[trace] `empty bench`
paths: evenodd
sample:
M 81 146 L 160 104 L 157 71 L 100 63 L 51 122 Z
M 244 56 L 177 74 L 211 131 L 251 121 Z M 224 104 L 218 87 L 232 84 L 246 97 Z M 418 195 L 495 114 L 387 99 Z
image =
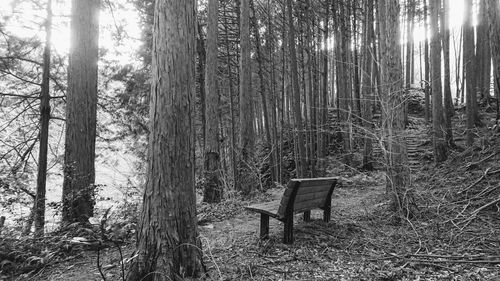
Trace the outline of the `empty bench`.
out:
M 323 220 L 329 223 L 331 214 L 331 200 L 333 191 L 338 181 L 337 177 L 330 177 L 328 178 L 292 179 L 288 184 L 281 199 L 280 200 L 247 206 L 246 209 L 255 212 L 260 213 L 260 239 L 268 238 L 269 230 L 269 217 L 274 218 L 284 223 L 283 243 L 288 244 L 293 243 L 293 217 L 295 213 L 304 212 L 304 221 L 310 221 L 310 211 L 314 209 L 323 209 Z

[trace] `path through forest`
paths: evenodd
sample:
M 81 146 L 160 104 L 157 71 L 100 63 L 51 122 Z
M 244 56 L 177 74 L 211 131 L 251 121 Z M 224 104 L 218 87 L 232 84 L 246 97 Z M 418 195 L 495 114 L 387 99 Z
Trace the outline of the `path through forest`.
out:
M 447 221 L 444 212 L 450 212 L 454 217 L 452 207 L 438 205 L 437 214 L 431 211 L 434 207 L 430 205 L 423 209 L 418 219 L 406 220 L 396 217 L 388 209 L 388 201 L 385 195 L 385 179 L 384 172 L 350 173 L 335 172 L 335 176 L 341 176 L 341 185 L 334 190 L 332 206 L 332 221 L 328 223 L 321 221 L 321 211 L 312 211 L 312 222 L 304 223 L 300 214 L 296 215 L 294 233 L 295 241 L 293 245 L 281 244 L 283 225 L 276 220 L 270 219 L 270 240 L 259 240 L 259 215 L 245 211 L 244 206 L 254 203 L 279 199 L 283 192 L 283 187 L 269 190 L 265 193 L 256 195 L 251 201 L 241 201 L 240 197 L 229 198 L 219 204 L 198 204 L 200 232 L 208 280 L 500 280 L 500 263 L 493 260 L 499 243 L 494 220 L 487 224 L 470 224 L 469 228 L 458 229 Z M 427 130 L 422 118 L 411 118 L 407 133 L 409 161 L 415 190 L 419 195 L 419 205 L 433 204 L 437 197 L 441 201 L 440 189 L 433 190 L 433 186 L 448 185 L 455 190 L 461 187 L 446 179 L 432 171 L 432 149 Z M 77 255 L 61 262 L 51 263 L 36 275 L 31 277 L 23 276 L 15 280 L 65 281 L 88 280 L 103 280 L 97 266 L 96 250 L 82 249 Z M 106 280 L 121 280 L 120 256 L 117 248 L 109 247 L 101 252 L 100 263 Z M 131 257 L 135 245 L 129 244 L 122 247 L 125 262 Z M 455 162 L 453 170 L 460 174 L 459 168 L 468 164 L 457 154 L 452 158 L 464 161 L 460 163 Z M 329 170 L 333 171 L 338 166 L 338 161 L 332 158 Z
M 270 239 L 262 241 L 258 240 L 259 220 L 258 214 L 248 212 L 240 208 L 234 217 L 220 221 L 206 222 L 200 226 L 200 231 L 206 263 L 210 277 L 216 280 L 327 280 L 332 278 L 336 280 L 351 280 L 357 276 L 364 276 L 366 268 L 362 265 L 363 261 L 350 253 L 349 249 L 354 245 L 357 236 L 363 236 L 365 226 L 359 223 L 360 218 L 370 214 L 383 203 L 384 186 L 376 183 L 382 179 L 381 172 L 368 176 L 364 175 L 348 180 L 334 192 L 332 221 L 328 224 L 321 221 L 321 211 L 313 211 L 311 215 L 313 222 L 304 223 L 300 215 L 296 215 L 295 232 L 295 243 L 290 246 L 281 243 L 283 227 L 277 220 L 270 220 Z M 49 280 L 53 281 L 66 280 L 102 280 L 97 267 L 97 255 L 95 251 L 89 251 L 67 261 L 46 268 L 35 276 L 25 280 Z M 103 251 L 100 258 L 104 273 L 108 280 L 120 280 L 119 255 L 117 249 L 111 248 Z M 258 196 L 259 199 L 273 200 L 281 198 L 283 188 L 271 189 L 264 195 Z M 133 245 L 127 245 L 123 251 L 126 259 L 132 254 Z

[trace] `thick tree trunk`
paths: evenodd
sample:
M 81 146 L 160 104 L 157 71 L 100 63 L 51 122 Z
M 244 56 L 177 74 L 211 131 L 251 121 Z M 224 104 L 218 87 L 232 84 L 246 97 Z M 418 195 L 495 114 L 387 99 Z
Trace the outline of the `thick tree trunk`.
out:
M 198 240 L 195 191 L 194 126 L 195 64 L 195 0 L 157 0 L 155 6 L 153 39 L 152 82 L 149 147 L 147 181 L 143 199 L 143 206 L 138 227 L 137 249 L 127 277 L 128 281 L 181 280 L 199 276 L 202 268 L 202 255 L 201 246 Z
M 236 187 L 244 194 L 250 194 L 257 185 L 258 180 L 252 169 L 254 159 L 255 141 L 255 134 L 254 121 L 255 121 L 253 105 L 252 77 L 250 53 L 251 52 L 250 35 L 250 9 L 249 0 L 241 0 L 240 13 L 240 49 L 241 47 L 240 60 L 240 138 L 241 152 L 239 164 L 239 173 L 240 177 Z
M 430 22 L 432 36 L 430 50 L 431 55 L 432 73 L 431 79 L 432 95 L 433 132 L 433 137 L 434 159 L 437 162 L 445 161 L 447 157 L 447 149 L 443 133 L 445 128 L 443 118 L 442 92 L 441 81 L 441 48 L 439 32 L 439 18 L 440 4 L 441 0 L 432 0 L 430 3 Z
M 218 79 L 217 75 L 218 71 L 218 48 L 217 44 L 218 30 L 218 12 L 219 0 L 210 0 L 208 4 L 207 50 L 207 63 L 205 69 L 205 85 L 206 101 L 205 112 L 206 122 L 205 126 L 204 177 L 204 202 L 213 203 L 220 202 L 223 195 L 223 188 L 220 179 L 220 149 L 219 126 L 219 102 L 218 87 L 217 83 Z
M 97 104 L 97 88 L 98 70 L 97 66 L 98 56 L 98 43 L 99 25 L 98 18 L 100 0 L 90 0 L 86 1 L 72 0 L 71 30 L 72 36 L 69 58 L 67 103 L 66 108 L 66 130 L 64 175 L 63 190 L 63 202 L 62 219 L 64 223 L 78 222 L 87 223 L 89 218 L 93 216 L 94 211 L 95 155 L 96 122 Z
M 298 155 L 296 163 L 297 177 L 304 177 L 306 173 L 306 158 L 303 129 L 301 109 L 300 94 L 299 82 L 297 66 L 297 60 L 295 42 L 295 30 L 293 22 L 292 2 L 291 0 L 287 0 L 288 28 L 289 32 L 288 37 L 288 44 L 290 56 L 291 78 L 293 94 L 293 112 L 294 122 L 295 128 L 297 132 L 297 144 L 296 144 Z
M 400 40 L 399 15 L 400 8 L 398 0 L 379 0 L 378 20 L 380 25 L 380 31 L 379 45 L 381 64 L 381 80 L 382 90 L 381 97 L 382 107 L 385 113 L 383 115 L 384 139 L 387 146 L 387 192 L 391 199 L 391 207 L 403 217 L 407 217 L 413 215 L 413 198 L 411 192 L 407 189 L 409 184 L 409 172 L 407 161 L 406 142 L 403 135 L 404 125 L 404 112 L 403 93 L 404 89 L 403 82 L 403 74 L 399 41 Z
M 52 0 L 49 0 L 47 4 L 46 34 L 44 51 L 43 56 L 43 67 L 42 82 L 40 98 L 40 130 L 39 141 L 40 145 L 39 150 L 39 155 L 37 181 L 34 218 L 35 224 L 35 237 L 43 236 L 44 232 L 45 218 L 45 212 L 47 165 L 48 142 L 50 113 L 50 76 L 51 52 L 50 47 L 51 43 L 52 23 Z

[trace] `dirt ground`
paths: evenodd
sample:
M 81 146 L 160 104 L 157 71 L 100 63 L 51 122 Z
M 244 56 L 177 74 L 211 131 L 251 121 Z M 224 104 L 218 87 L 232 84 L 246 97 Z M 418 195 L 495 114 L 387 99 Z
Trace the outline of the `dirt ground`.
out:
M 343 180 L 343 184 L 335 190 L 332 205 L 332 221 L 328 223 L 321 222 L 321 211 L 312 211 L 312 222 L 303 222 L 300 215 L 296 215 L 294 233 L 295 241 L 293 245 L 285 245 L 281 243 L 283 227 L 277 220 L 270 220 L 270 240 L 258 240 L 259 222 L 259 215 L 245 211 L 243 207 L 250 202 L 236 204 L 231 201 L 223 203 L 215 210 L 231 210 L 220 219 L 206 219 L 200 227 L 200 236 L 203 244 L 204 262 L 208 271 L 203 278 L 207 280 L 500 280 L 500 263 L 474 262 L 466 258 L 467 251 L 461 251 L 462 247 L 454 246 L 445 236 L 435 237 L 441 230 L 428 221 L 422 220 L 413 222 L 397 221 L 386 212 L 387 206 L 383 174 L 378 172 L 370 174 L 362 174 L 355 177 Z M 97 255 L 95 251 L 85 251 L 69 259 L 46 267 L 35 275 L 19 277 L 13 280 L 67 281 L 86 280 L 103 280 L 97 266 Z M 120 254 L 116 248 L 108 248 L 100 253 L 100 262 L 105 280 L 121 280 Z M 272 189 L 264 195 L 258 196 L 257 201 L 279 199 L 283 189 Z M 133 252 L 134 245 L 124 245 L 122 249 L 124 260 L 130 258 Z

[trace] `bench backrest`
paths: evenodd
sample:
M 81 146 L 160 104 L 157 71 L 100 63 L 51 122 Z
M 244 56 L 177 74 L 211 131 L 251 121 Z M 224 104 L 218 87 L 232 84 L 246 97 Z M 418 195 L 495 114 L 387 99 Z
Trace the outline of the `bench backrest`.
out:
M 337 184 L 338 178 L 334 177 L 328 178 L 295 179 L 290 180 L 284 192 L 278 211 L 278 217 L 284 218 L 287 213 L 296 213 L 310 210 L 318 208 L 324 208 L 330 203 L 334 187 Z

